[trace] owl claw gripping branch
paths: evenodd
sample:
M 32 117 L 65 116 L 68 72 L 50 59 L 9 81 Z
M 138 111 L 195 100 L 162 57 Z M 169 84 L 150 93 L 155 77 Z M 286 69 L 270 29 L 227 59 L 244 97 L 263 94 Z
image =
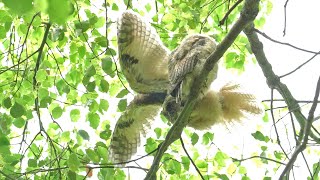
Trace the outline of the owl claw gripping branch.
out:
M 255 99 L 254 95 L 241 91 L 238 84 L 225 84 L 219 91 L 209 90 L 211 84 L 217 77 L 218 64 L 215 65 L 202 87 L 191 87 L 195 78 L 200 72 L 210 54 L 216 50 L 216 43 L 211 37 L 203 35 L 188 35 L 172 53 L 164 46 L 154 28 L 148 23 L 138 14 L 131 11 L 125 11 L 118 20 L 118 51 L 122 72 L 126 78 L 130 86 L 137 94 L 134 99 L 120 117 L 116 124 L 110 144 L 109 151 L 111 162 L 125 164 L 137 150 L 140 140 L 141 135 L 145 136 L 146 131 L 157 115 L 163 106 L 163 113 L 169 121 L 174 122 L 183 107 L 184 103 L 187 99 L 191 88 L 201 88 L 201 92 L 197 100 L 195 107 L 190 116 L 188 126 L 201 130 L 208 129 L 213 125 L 220 123 L 230 123 L 239 121 L 246 117 L 246 114 L 260 114 L 262 111 Z

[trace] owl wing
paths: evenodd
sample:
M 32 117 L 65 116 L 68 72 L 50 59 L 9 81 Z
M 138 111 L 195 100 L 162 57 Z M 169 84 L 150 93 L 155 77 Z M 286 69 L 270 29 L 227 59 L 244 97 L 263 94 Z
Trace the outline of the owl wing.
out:
M 125 11 L 118 20 L 117 34 L 118 42 L 118 49 L 121 68 L 123 73 L 132 89 L 139 93 L 151 93 L 166 92 L 169 83 L 168 78 L 167 58 L 169 54 L 169 50 L 165 47 L 155 29 L 148 23 L 137 13 L 130 11 Z
M 169 59 L 168 67 L 169 71 L 169 76 L 170 86 L 168 92 L 174 97 L 176 97 L 182 101 L 189 93 L 195 77 L 199 75 L 202 68 L 206 60 L 212 52 L 216 49 L 216 45 L 214 40 L 208 36 L 200 35 L 192 35 L 187 37 L 182 41 L 181 45 L 176 48 L 170 55 L 168 59 Z M 216 65 L 207 78 L 206 85 L 202 87 L 203 91 L 208 88 L 213 80 L 216 79 L 218 66 Z
M 148 129 L 150 129 L 150 123 L 159 112 L 162 104 L 166 95 L 165 93 L 156 93 L 152 94 L 142 94 L 136 95 L 134 99 L 127 108 L 125 112 L 121 115 L 116 124 L 115 129 L 112 136 L 109 148 L 109 158 L 112 162 L 117 163 L 124 163 L 130 160 L 133 154 L 135 154 L 140 143 L 141 136 L 145 136 Z

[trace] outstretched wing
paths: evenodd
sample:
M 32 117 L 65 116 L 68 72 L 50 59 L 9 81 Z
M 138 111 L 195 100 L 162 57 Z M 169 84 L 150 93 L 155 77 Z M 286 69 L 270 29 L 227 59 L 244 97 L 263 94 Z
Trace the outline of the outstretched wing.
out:
M 162 43 L 159 36 L 153 27 L 148 23 L 138 14 L 131 11 L 125 11 L 118 20 L 118 26 L 117 33 L 120 64 L 124 75 L 129 83 L 130 87 L 135 91 L 139 93 L 151 93 L 166 92 L 169 82 L 168 84 L 167 56 L 169 55 L 169 51 Z
M 195 77 L 199 75 L 200 72 L 203 67 L 206 60 L 212 52 L 216 50 L 216 45 L 215 41 L 211 38 L 207 36 L 203 35 L 192 35 L 185 38 L 177 48 L 170 54 L 169 59 L 169 63 L 168 67 L 169 71 L 169 79 L 170 83 L 169 92 L 172 96 L 184 101 L 184 98 L 189 94 L 191 86 Z M 216 65 L 209 75 L 205 85 L 201 91 L 205 92 L 210 85 L 213 80 L 216 79 L 217 70 L 218 66 Z
M 147 130 L 150 129 L 150 123 L 159 112 L 162 104 L 166 95 L 165 93 L 155 93 L 153 94 L 142 94 L 136 95 L 134 99 L 127 108 L 125 112 L 121 116 L 117 122 L 114 130 L 109 149 L 109 157 L 112 162 L 117 163 L 125 163 L 130 160 L 132 155 L 135 154 L 140 143 L 141 136 L 145 136 Z

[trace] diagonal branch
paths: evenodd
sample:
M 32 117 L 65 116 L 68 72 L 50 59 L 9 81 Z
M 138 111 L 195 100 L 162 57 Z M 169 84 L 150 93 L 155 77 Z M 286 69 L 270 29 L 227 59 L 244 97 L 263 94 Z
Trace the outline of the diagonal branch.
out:
M 169 131 L 164 142 L 160 145 L 159 149 L 156 154 L 154 160 L 150 169 L 147 174 L 145 179 L 150 180 L 156 179 L 156 173 L 158 169 L 161 158 L 164 153 L 170 145 L 172 143 L 176 140 L 180 138 L 183 129 L 186 125 L 188 123 L 188 119 L 195 104 L 196 96 L 197 98 L 199 93 L 200 88 L 195 87 L 201 87 L 205 81 L 210 71 L 227 50 L 232 44 L 237 37 L 246 26 L 248 23 L 253 21 L 258 13 L 259 9 L 259 0 L 246 0 L 240 16 L 225 38 L 217 47 L 215 51 L 211 54 L 207 60 L 205 65 L 201 72 L 200 76 L 196 78 L 194 82 L 190 93 L 187 101 L 182 111 L 177 119 Z

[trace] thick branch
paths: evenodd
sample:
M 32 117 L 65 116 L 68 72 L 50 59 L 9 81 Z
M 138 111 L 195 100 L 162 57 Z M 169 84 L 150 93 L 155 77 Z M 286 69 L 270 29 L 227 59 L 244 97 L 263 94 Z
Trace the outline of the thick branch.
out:
M 195 104 L 196 97 L 198 97 L 199 91 L 200 88 L 195 88 L 202 86 L 210 71 L 231 45 L 239 34 L 245 28 L 248 23 L 253 21 L 258 13 L 259 9 L 259 0 L 246 0 L 240 17 L 231 29 L 223 41 L 219 44 L 214 52 L 210 56 L 207 60 L 205 65 L 199 77 L 197 77 L 193 84 L 191 92 L 187 101 L 182 111 L 177 119 L 169 131 L 164 142 L 161 144 L 157 153 L 155 156 L 153 163 L 145 179 L 156 179 L 156 173 L 158 169 L 160 161 L 162 156 L 169 146 L 169 145 L 180 137 L 183 129 L 188 123 L 188 119 Z

